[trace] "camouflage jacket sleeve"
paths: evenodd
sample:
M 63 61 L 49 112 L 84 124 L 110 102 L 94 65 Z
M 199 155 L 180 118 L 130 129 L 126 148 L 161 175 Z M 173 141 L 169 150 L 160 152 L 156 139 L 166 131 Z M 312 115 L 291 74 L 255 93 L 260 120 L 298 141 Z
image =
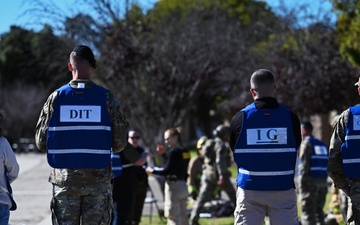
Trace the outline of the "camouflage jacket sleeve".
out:
M 229 154 L 230 149 L 229 148 L 223 141 L 218 138 L 216 138 L 215 150 L 216 158 L 216 168 L 218 172 L 218 174 L 223 176 L 227 175 L 228 170 L 227 169 L 228 160 Z
M 336 187 L 340 189 L 347 188 L 348 184 L 348 180 L 343 172 L 342 166 L 341 147 L 342 144 L 345 140 L 345 135 L 347 122 L 348 118 L 349 110 L 345 110 L 339 117 L 334 126 L 330 142 L 329 150 L 329 154 L 328 169 L 327 167 L 328 174 L 333 180 Z
M 309 175 L 310 169 L 310 165 L 312 152 L 313 150 L 313 146 L 309 140 L 309 138 L 305 138 L 302 142 L 300 146 L 299 154 L 299 158 L 301 162 L 299 166 L 300 179 L 300 183 L 302 179 L 303 178 Z
M 107 93 L 107 103 L 112 129 L 112 150 L 115 152 L 119 152 L 123 150 L 126 145 L 128 141 L 128 123 L 124 115 L 121 110 L 120 105 L 118 101 L 113 94 L 109 91 Z
M 40 114 L 35 130 L 35 139 L 36 145 L 40 151 L 45 152 L 46 152 L 46 140 L 48 127 L 50 118 L 53 111 L 53 106 L 55 99 L 57 95 L 57 92 L 53 92 L 48 98 L 43 107 L 40 113 Z

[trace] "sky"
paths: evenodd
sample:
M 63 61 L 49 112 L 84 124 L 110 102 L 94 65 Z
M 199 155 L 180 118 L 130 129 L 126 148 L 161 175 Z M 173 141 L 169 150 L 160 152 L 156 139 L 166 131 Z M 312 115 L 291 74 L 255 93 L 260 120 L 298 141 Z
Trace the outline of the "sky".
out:
M 37 28 L 32 25 L 28 22 L 32 20 L 31 15 L 27 14 L 23 15 L 25 11 L 29 8 L 29 4 L 30 0 L 0 0 L 0 34 L 9 31 L 11 25 L 21 26 L 26 29 L 32 29 L 36 30 Z M 309 3 L 311 5 L 311 9 L 315 14 L 321 5 L 326 10 L 331 10 L 331 6 L 328 0 L 264 0 L 272 7 L 275 9 L 281 6 L 281 2 L 285 3 L 287 6 L 294 7 L 298 6 L 301 4 L 305 4 Z M 53 0 L 60 8 L 68 12 L 77 0 Z M 151 8 L 156 0 L 138 0 L 138 2 L 144 6 L 144 8 Z M 29 3 L 24 3 L 27 1 Z

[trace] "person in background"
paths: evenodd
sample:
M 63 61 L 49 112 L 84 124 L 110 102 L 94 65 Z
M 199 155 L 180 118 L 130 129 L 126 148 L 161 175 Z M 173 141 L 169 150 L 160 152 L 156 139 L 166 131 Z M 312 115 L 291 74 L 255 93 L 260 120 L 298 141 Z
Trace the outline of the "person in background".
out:
M 202 136 L 197 142 L 196 147 L 197 151 L 197 155 L 195 157 L 191 158 L 189 163 L 188 170 L 188 178 L 187 182 L 188 188 L 189 193 L 193 200 L 195 201 L 197 197 L 199 194 L 201 177 L 202 173 L 202 169 L 204 161 L 204 157 L 202 155 L 201 150 L 207 139 L 207 137 L 206 136 Z
M 9 195 L 11 194 L 8 189 L 8 185 L 12 183 L 13 181 L 17 179 L 19 172 L 19 165 L 17 161 L 13 150 L 10 145 L 8 141 L 2 134 L 2 125 L 4 120 L 5 114 L 4 110 L 0 110 L 0 153 L 1 157 L 0 168 L 0 174 L 2 174 L 0 177 L 0 225 L 8 225 L 10 216 L 10 208 L 12 207 L 12 203 Z
M 335 187 L 343 191 L 348 198 L 348 207 L 346 215 L 346 223 L 351 225 L 356 224 L 356 225 L 360 224 L 360 156 L 360 152 L 358 149 L 360 145 L 360 105 L 356 105 L 350 107 L 342 112 L 340 116 L 337 119 L 333 128 L 329 149 L 329 160 L 327 169 L 328 174 L 335 184 Z M 355 84 L 358 93 L 360 96 L 360 78 Z
M 299 151 L 299 188 L 301 207 L 301 225 L 324 225 L 324 213 L 323 208 L 325 204 L 327 192 L 328 192 L 327 179 L 328 148 L 324 143 L 313 136 L 313 125 L 308 121 L 303 121 L 301 125 L 302 142 Z
M 169 148 L 166 153 L 166 162 L 163 168 L 154 167 L 152 168 L 147 166 L 146 171 L 149 173 L 165 176 L 165 190 L 164 215 L 167 219 L 167 225 L 188 225 L 189 223 L 187 215 L 187 201 L 188 193 L 186 181 L 187 179 L 187 171 L 188 165 L 190 158 L 190 154 L 188 150 L 182 146 L 182 141 L 180 133 L 176 128 L 169 128 L 164 133 L 164 139 L 166 144 Z
M 111 219 L 112 207 L 112 183 L 113 177 L 111 165 L 111 151 L 121 152 L 127 143 L 128 124 L 120 109 L 119 103 L 115 96 L 108 90 L 94 83 L 90 78 L 96 67 L 96 62 L 93 52 L 88 46 L 78 45 L 71 52 L 68 67 L 72 74 L 72 80 L 55 91 L 49 96 L 42 109 L 35 130 L 35 141 L 39 150 L 47 153 L 47 160 L 52 169 L 49 180 L 53 186 L 53 196 L 51 202 L 52 224 L 69 224 L 108 225 Z
M 114 210 L 111 225 L 120 225 L 131 224 L 133 220 L 129 221 L 129 216 L 133 208 L 134 202 L 134 194 L 136 193 L 138 178 L 136 168 L 144 165 L 147 159 L 148 153 L 146 152 L 139 153 L 137 149 L 132 145 L 134 137 L 135 137 L 134 130 L 130 130 L 129 133 L 128 143 L 123 151 L 119 153 L 114 153 L 112 157 L 113 159 L 113 171 L 114 175 L 113 190 L 113 196 Z M 121 168 L 121 172 L 119 174 L 118 168 Z
M 142 148 L 139 144 L 141 138 L 141 134 L 138 130 L 131 129 L 129 132 L 129 143 L 135 148 L 139 155 L 141 155 L 141 160 L 145 160 L 140 162 L 138 161 L 136 162 L 134 167 L 136 175 L 136 185 L 134 191 L 132 202 L 132 207 L 128 217 L 128 221 L 127 224 L 132 225 L 139 225 L 141 221 L 142 214 L 144 203 L 147 193 L 149 187 L 148 180 L 148 176 L 144 168 L 146 165 L 146 160 L 149 154 L 149 153 Z
M 236 201 L 236 192 L 233 184 L 232 184 L 230 179 L 231 175 L 230 171 L 228 169 L 231 165 L 232 161 L 231 154 L 231 150 L 228 145 L 230 130 L 228 126 L 218 125 L 214 131 L 215 139 L 208 139 L 202 148 L 202 153 L 204 156 L 204 163 L 201 180 L 200 192 L 191 212 L 190 220 L 192 225 L 196 225 L 200 223 L 198 222 L 200 213 L 205 203 L 213 199 L 218 187 L 225 191 L 233 207 L 235 207 Z
M 234 159 L 238 167 L 236 208 L 234 212 L 235 224 L 244 225 L 262 225 L 266 215 L 268 216 L 271 224 L 282 225 L 298 225 L 299 223 L 296 194 L 294 180 L 297 152 L 301 142 L 300 122 L 297 116 L 287 108 L 278 102 L 275 96 L 276 87 L 274 75 L 269 70 L 261 69 L 256 71 L 251 75 L 250 82 L 250 91 L 253 98 L 254 102 L 235 114 L 230 125 L 231 130 L 230 141 L 230 145 L 233 151 Z

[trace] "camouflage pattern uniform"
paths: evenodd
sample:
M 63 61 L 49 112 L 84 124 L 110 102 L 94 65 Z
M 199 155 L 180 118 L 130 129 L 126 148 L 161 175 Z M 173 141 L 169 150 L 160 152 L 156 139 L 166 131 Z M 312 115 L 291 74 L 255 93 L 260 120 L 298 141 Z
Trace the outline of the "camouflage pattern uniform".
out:
M 200 156 L 195 156 L 197 157 L 194 157 L 190 160 L 188 168 L 188 181 L 187 179 L 188 190 L 191 195 L 191 196 L 195 201 L 199 194 L 201 179 L 202 171 L 202 167 L 204 162 L 204 158 Z
M 51 204 L 52 218 L 53 224 L 72 225 L 76 224 L 99 225 L 104 225 L 110 223 L 112 208 L 112 186 L 111 182 L 113 177 L 111 169 L 111 163 L 106 169 L 53 169 L 50 174 L 49 180 L 53 185 L 53 198 Z M 117 152 L 122 151 L 127 142 L 128 124 L 124 116 L 121 112 L 119 103 L 112 93 L 108 90 L 107 95 L 107 106 L 110 118 L 112 130 L 112 151 Z M 53 107 L 58 92 L 53 92 L 48 98 L 41 111 L 39 119 L 36 126 L 35 135 L 36 145 L 42 152 L 46 152 L 47 146 L 47 132 L 50 119 L 54 109 Z M 95 84 L 90 80 L 72 80 L 70 83 L 71 87 L 76 88 L 79 82 L 85 83 L 85 88 L 90 88 Z
M 205 145 L 203 149 L 210 145 L 214 145 L 214 151 L 212 155 L 205 155 L 204 158 L 203 174 L 201 180 L 200 193 L 195 203 L 191 213 L 191 220 L 192 224 L 198 224 L 199 215 L 205 203 L 213 199 L 214 193 L 218 187 L 218 181 L 220 176 L 224 177 L 223 178 L 223 183 L 221 189 L 226 192 L 226 193 L 234 207 L 236 204 L 236 194 L 234 186 L 231 182 L 230 178 L 231 174 L 228 169 L 231 165 L 232 160 L 231 155 L 231 151 L 227 143 L 217 136 L 215 139 L 206 141 Z
M 328 173 L 334 182 L 336 188 L 343 190 L 349 194 L 348 203 L 347 219 L 347 223 L 352 225 L 355 224 L 360 224 L 360 178 L 350 180 L 346 176 L 343 171 L 342 165 L 341 146 L 345 141 L 346 131 L 347 121 L 348 123 L 349 108 L 340 115 L 335 125 L 334 126 L 329 149 L 329 154 Z
M 301 209 L 302 209 L 301 220 L 301 225 L 310 225 L 314 224 L 324 225 L 324 215 L 323 208 L 325 203 L 327 192 L 327 179 L 322 177 L 315 177 L 310 175 L 310 166 L 311 158 L 313 150 L 313 145 L 308 138 L 305 138 L 301 144 L 299 154 L 300 160 L 301 162 L 299 166 L 299 177 Z

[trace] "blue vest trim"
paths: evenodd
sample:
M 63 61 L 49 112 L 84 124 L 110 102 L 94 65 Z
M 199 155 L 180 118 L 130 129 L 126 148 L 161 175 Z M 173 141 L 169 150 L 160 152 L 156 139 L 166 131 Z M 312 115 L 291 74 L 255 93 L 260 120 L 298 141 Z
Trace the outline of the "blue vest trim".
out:
M 112 166 L 112 170 L 114 177 L 115 178 L 120 177 L 122 174 L 123 169 L 121 157 L 120 153 L 114 152 L 111 153 Z
M 282 105 L 275 109 L 256 109 L 254 102 L 242 110 L 243 116 L 243 120 L 242 129 L 240 133 L 234 149 L 234 159 L 238 167 L 238 172 L 237 183 L 240 188 L 247 190 L 261 190 L 265 191 L 276 190 L 286 190 L 294 188 L 294 176 L 297 152 L 296 149 L 295 138 L 293 132 L 290 111 Z
M 358 169 L 360 166 L 360 151 L 357 149 L 360 144 L 360 106 L 355 106 L 349 108 L 348 122 L 346 128 L 346 132 L 345 141 L 341 147 L 341 151 L 343 167 L 343 171 L 346 176 L 350 178 L 360 178 L 360 170 Z
M 312 136 L 309 136 L 309 140 L 311 143 L 313 147 L 311 158 L 310 167 L 310 176 L 322 178 L 327 178 L 328 174 L 327 174 L 328 154 L 328 149 L 326 145 L 321 141 Z
M 106 89 L 96 85 L 92 88 L 77 89 L 72 88 L 68 83 L 57 90 L 57 96 L 54 103 L 54 111 L 50 119 L 47 137 L 47 156 L 49 165 L 55 168 L 86 168 L 103 169 L 110 165 L 111 159 L 112 136 L 110 119 L 107 111 L 106 96 Z

